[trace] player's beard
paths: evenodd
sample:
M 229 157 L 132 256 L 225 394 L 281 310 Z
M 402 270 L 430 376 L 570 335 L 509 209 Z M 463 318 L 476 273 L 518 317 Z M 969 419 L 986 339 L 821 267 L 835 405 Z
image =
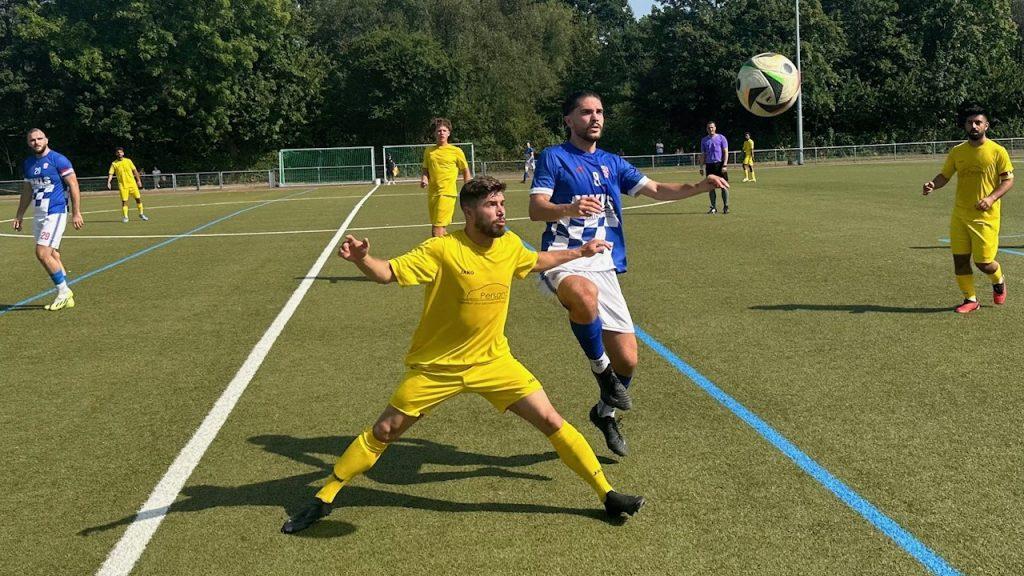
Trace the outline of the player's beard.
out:
M 498 238 L 504 235 L 506 231 L 505 225 L 504 223 L 500 223 L 496 220 L 489 223 L 485 223 L 478 219 L 475 223 L 476 229 L 481 233 L 491 238 Z
M 598 128 L 598 131 L 596 135 L 592 135 L 588 132 L 590 132 L 591 126 L 588 126 L 581 131 L 575 132 L 576 136 L 585 141 L 595 143 L 599 141 L 601 137 L 603 130 L 603 126 Z
M 970 140 L 974 141 L 978 141 L 984 137 L 984 133 L 980 131 L 968 131 L 967 135 Z

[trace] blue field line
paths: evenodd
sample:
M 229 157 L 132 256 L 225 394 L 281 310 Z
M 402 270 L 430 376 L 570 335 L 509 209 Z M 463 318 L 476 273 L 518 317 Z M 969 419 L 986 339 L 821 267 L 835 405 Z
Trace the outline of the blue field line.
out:
M 1024 256 L 1024 251 L 1014 250 L 1015 249 L 998 248 L 998 251 L 1006 253 L 1020 256 Z M 946 244 L 950 243 L 950 239 L 946 238 L 940 238 L 939 241 Z
M 265 202 L 239 210 L 230 214 L 216 219 L 191 230 L 138 251 L 111 263 L 90 271 L 67 281 L 69 286 L 77 283 L 158 249 L 236 216 L 263 206 L 310 192 L 312 190 L 304 190 L 276 199 L 269 200 Z M 12 310 L 30 303 L 38 299 L 55 292 L 56 288 L 46 290 L 0 310 L 0 317 Z
M 634 326 L 637 337 L 721 404 L 728 409 L 789 458 L 803 470 L 830 491 L 933 573 L 942 576 L 961 576 L 959 572 L 910 533 L 863 498 L 790 442 L 776 430 L 725 392 L 662 344 L 638 326 Z M 522 240 L 523 244 L 532 250 L 537 251 L 529 242 Z M 550 291 L 551 285 L 545 281 L 545 285 Z
M 742 420 L 807 473 L 902 548 L 933 573 L 944 576 L 961 574 L 943 559 L 894 521 L 850 488 L 794 445 L 763 420 L 741 404 L 639 327 L 635 327 L 637 337 L 721 404 Z

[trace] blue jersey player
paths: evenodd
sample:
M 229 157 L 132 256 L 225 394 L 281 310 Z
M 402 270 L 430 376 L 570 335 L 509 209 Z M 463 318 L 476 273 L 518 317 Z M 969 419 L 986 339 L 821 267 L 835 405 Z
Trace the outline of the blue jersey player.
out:
M 621 157 L 597 148 L 604 124 L 604 111 L 600 96 L 590 90 L 571 94 L 563 104 L 563 116 L 570 137 L 567 142 L 543 149 L 532 182 L 529 213 L 532 220 L 548 222 L 540 245 L 543 251 L 574 249 L 595 238 L 612 242 L 612 250 L 587 258 L 581 258 L 547 271 L 542 276 L 564 307 L 568 309 L 571 329 L 589 360 L 600 389 L 600 399 L 590 411 L 590 419 L 602 432 L 610 450 L 623 457 L 628 453 L 615 417 L 615 408 L 628 411 L 632 404 L 628 390 L 637 362 L 637 345 L 632 320 L 619 286 L 617 275 L 626 271 L 626 249 L 622 221 L 621 195 L 643 195 L 659 200 L 675 200 L 705 193 L 715 188 L 728 188 L 728 183 L 720 177 L 712 175 L 695 185 L 658 183 L 645 176 Z
M 32 129 L 27 134 L 28 145 L 34 154 L 25 160 L 23 166 L 24 177 L 28 183 L 28 189 L 22 194 L 13 225 L 16 231 L 22 230 L 24 215 L 30 203 L 34 205 L 34 234 L 36 242 L 36 256 L 55 284 L 57 295 L 53 302 L 45 307 L 48 311 L 74 307 L 74 296 L 67 283 L 65 270 L 58 251 L 68 219 L 70 195 L 71 221 L 75 229 L 81 229 L 84 223 L 81 213 L 79 186 L 73 167 L 67 157 L 48 148 L 48 139 L 41 129 Z

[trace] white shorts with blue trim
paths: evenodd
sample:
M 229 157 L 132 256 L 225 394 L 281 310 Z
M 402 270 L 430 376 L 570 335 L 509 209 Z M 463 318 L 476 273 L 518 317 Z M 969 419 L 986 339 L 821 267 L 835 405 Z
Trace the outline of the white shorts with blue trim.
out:
M 566 270 L 556 267 L 541 274 L 543 281 L 551 291 L 557 293 L 557 289 L 563 280 L 571 276 L 580 276 L 594 283 L 598 290 L 598 313 L 602 323 L 602 330 L 621 333 L 635 333 L 634 325 L 619 284 L 615 270 L 593 271 L 582 271 Z
M 55 214 L 37 215 L 34 220 L 34 232 L 36 244 L 50 247 L 58 249 L 65 230 L 68 213 L 53 213 Z

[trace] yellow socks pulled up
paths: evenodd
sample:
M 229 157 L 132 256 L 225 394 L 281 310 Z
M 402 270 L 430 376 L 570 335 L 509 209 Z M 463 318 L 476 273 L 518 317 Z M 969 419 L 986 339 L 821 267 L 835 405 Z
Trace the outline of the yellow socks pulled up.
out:
M 563 422 L 563 426 L 548 438 L 562 461 L 566 465 L 591 486 L 603 503 L 608 492 L 612 491 L 612 487 L 606 479 L 594 452 L 585 439 L 569 422 Z
M 350 444 L 346 450 L 337 460 L 334 467 L 333 476 L 317 493 L 316 497 L 325 503 L 332 503 L 337 494 L 345 484 L 354 477 L 367 471 L 373 466 L 387 447 L 387 444 L 378 440 L 373 436 L 372 428 L 368 428 Z
M 976 294 L 973 279 L 973 274 L 969 274 L 965 275 L 956 275 L 956 281 L 966 300 L 976 300 Z
M 122 205 L 122 214 L 123 218 L 128 218 L 128 208 L 126 204 L 124 205 Z
M 138 202 L 137 204 L 137 208 L 140 215 L 144 214 L 144 210 L 142 202 Z M 127 209 L 125 211 L 127 214 Z

